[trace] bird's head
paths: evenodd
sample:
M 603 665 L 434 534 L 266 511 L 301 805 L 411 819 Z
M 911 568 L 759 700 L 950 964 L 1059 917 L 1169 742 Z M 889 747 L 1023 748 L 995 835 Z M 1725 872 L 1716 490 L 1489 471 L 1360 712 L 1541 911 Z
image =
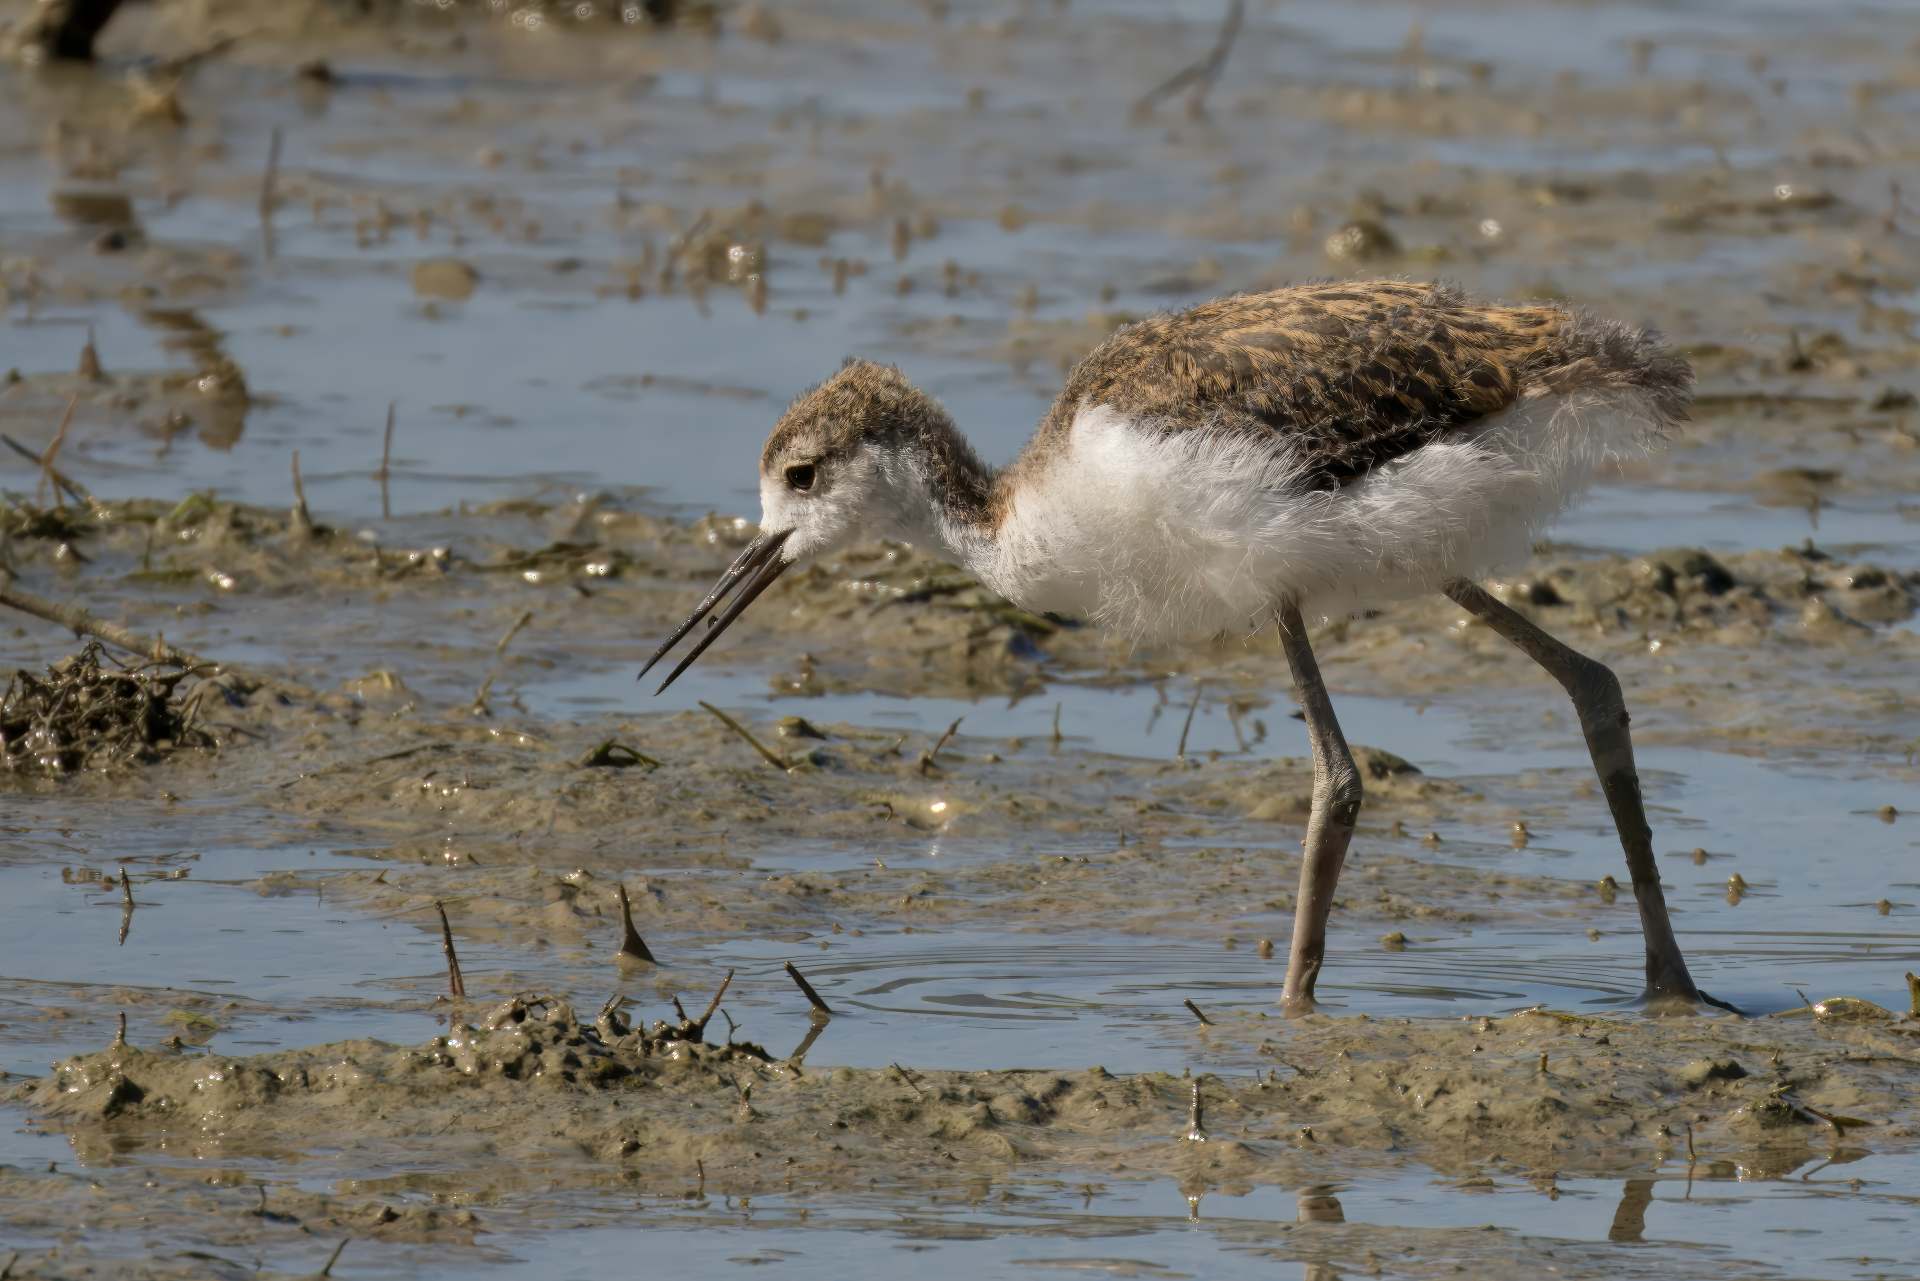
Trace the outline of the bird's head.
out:
M 719 608 L 710 626 L 660 687 L 663 691 L 788 567 L 805 557 L 831 552 L 863 535 L 919 543 L 937 539 L 942 501 L 951 504 L 955 491 L 975 492 L 985 474 L 941 406 L 892 367 L 850 359 L 837 373 L 795 400 L 771 431 L 760 460 L 761 530 L 685 623 L 672 634 L 642 669 L 642 675 L 706 616 Z

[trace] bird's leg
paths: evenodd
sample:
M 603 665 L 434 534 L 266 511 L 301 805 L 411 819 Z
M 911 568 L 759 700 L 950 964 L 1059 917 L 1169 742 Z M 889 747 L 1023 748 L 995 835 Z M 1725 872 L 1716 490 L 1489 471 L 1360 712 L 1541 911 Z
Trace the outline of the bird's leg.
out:
M 1633 755 L 1628 715 L 1618 679 L 1607 666 L 1570 648 L 1471 582 L 1460 578 L 1443 588 L 1449 597 L 1543 667 L 1563 686 L 1573 703 L 1626 856 L 1645 940 L 1647 989 L 1650 994 L 1700 1000 L 1672 928 L 1659 877 Z
M 1289 1012 L 1304 1012 L 1313 1009 L 1315 984 L 1324 963 L 1327 925 L 1336 886 L 1363 797 L 1360 775 L 1334 713 L 1297 605 L 1290 601 L 1280 607 L 1279 628 L 1297 696 L 1305 716 L 1314 764 L 1314 782 L 1292 941 L 1282 1000 Z

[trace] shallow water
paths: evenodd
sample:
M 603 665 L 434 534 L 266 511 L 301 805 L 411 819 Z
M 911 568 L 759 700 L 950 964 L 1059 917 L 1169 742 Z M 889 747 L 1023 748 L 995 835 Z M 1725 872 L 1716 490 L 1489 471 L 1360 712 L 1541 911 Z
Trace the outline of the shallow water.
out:
M 1562 292 L 1655 323 L 1699 349 L 1704 388 L 1725 396 L 1791 382 L 1773 354 L 1836 333 L 1858 370 L 1806 373 L 1804 420 L 1714 406 L 1670 463 L 1606 482 L 1553 532 L 1555 549 L 1637 554 L 1803 546 L 1896 569 L 1920 568 L 1913 450 L 1874 395 L 1909 385 L 1918 214 L 1877 227 L 1889 181 L 1911 170 L 1911 13 L 1870 5 L 1255 5 L 1206 124 L 1163 104 L 1150 125 L 1128 126 L 1128 103 L 1207 44 L 1218 5 L 958 6 L 943 26 L 859 2 L 788 15 L 780 43 L 523 39 L 478 26 L 465 48 L 434 27 L 407 49 L 363 30 L 315 37 L 339 85 L 318 95 L 288 88 L 288 58 L 270 35 L 245 60 L 213 62 L 183 89 L 182 135 L 101 128 L 118 174 L 49 145 L 56 117 L 83 131 L 124 111 L 118 79 L 0 76 L 1 363 L 29 380 L 0 392 L 0 426 L 33 449 L 50 439 L 88 329 L 108 371 L 141 394 L 77 414 L 62 464 L 102 494 L 283 503 L 299 451 L 315 515 L 393 545 L 479 541 L 461 506 L 606 491 L 631 509 L 751 514 L 759 440 L 788 398 L 852 351 L 898 361 L 952 409 L 993 461 L 1009 459 L 1052 396 L 1060 367 L 1121 317 L 1283 279 L 1350 271 L 1446 275 L 1489 293 Z M 1904 1275 L 1919 1173 L 1910 1150 L 1790 1171 L 1651 1165 L 1642 1184 L 1496 1176 L 1462 1188 L 1414 1163 L 1299 1188 L 989 1178 L 977 1192 L 756 1197 L 751 1204 L 581 1197 L 465 1253 L 373 1242 L 351 1247 L 336 1275 L 604 1275 L 638 1257 L 844 1277 L 875 1258 L 939 1275 Z M 417 916 L 400 919 L 328 900 L 335 878 L 368 875 L 381 851 L 352 814 L 335 830 L 242 796 L 12 794 L 0 829 L 0 1071 L 26 1074 L 105 1042 L 121 1011 L 140 1045 L 173 1035 L 223 1054 L 370 1036 L 423 1041 L 442 1026 L 440 940 Z M 1203 1034 L 1184 1000 L 1205 1012 L 1270 1008 L 1290 918 L 1195 904 L 1186 928 L 1162 933 L 1013 921 L 687 940 L 657 977 L 610 975 L 604 951 L 462 939 L 465 971 L 485 990 L 541 986 L 595 1004 L 610 988 L 707 991 L 732 967 L 740 1032 L 781 1053 L 809 1032 L 780 967 L 796 960 L 838 1012 L 808 1065 L 1254 1072 L 1264 1057 Z M 1750 692 L 1697 706 L 1628 702 L 1676 928 L 1712 994 L 1760 1014 L 1840 993 L 1905 1007 L 1902 972 L 1920 968 L 1920 710 L 1890 691 L 1854 751 L 1775 736 Z M 498 693 L 536 727 L 686 711 L 700 699 L 766 727 L 778 716 L 927 737 L 962 719 L 958 749 L 1165 761 L 1299 756 L 1305 747 L 1277 655 L 1270 675 L 1203 686 L 1042 667 L 1028 698 L 770 693 L 776 672 L 721 649 L 668 694 L 648 701 L 631 653 L 559 630 L 538 642 L 547 658 L 502 673 Z M 1347 733 L 1488 801 L 1426 834 L 1365 818 L 1352 855 L 1592 882 L 1621 873 L 1619 850 L 1558 692 L 1517 662 L 1507 683 L 1417 699 L 1381 690 L 1365 659 L 1328 668 Z M 1342 1015 L 1454 1019 L 1544 1005 L 1615 1013 L 1639 995 L 1639 944 L 1630 897 L 1590 915 L 1516 912 L 1394 924 L 1338 913 L 1322 995 Z M 294 591 L 237 605 L 190 592 L 128 612 L 233 661 L 356 674 L 384 666 L 449 706 L 478 676 L 471 657 L 423 652 L 444 601 L 340 592 L 323 627 L 281 626 L 314 606 Z M 634 268 L 692 227 L 764 247 L 767 301 Z M 1099 856 L 1114 832 L 1090 828 L 1017 840 L 931 833 L 894 866 L 976 867 L 1015 857 Z M 148 385 L 205 361 L 209 335 L 254 393 L 243 422 Z M 1825 727 L 1845 732 L 1855 687 L 1890 688 L 1908 668 L 1814 655 L 1784 678 L 1832 695 Z M 106 185 L 131 196 L 144 245 L 104 254 L 54 191 Z M 1329 260 L 1321 243 L 1356 208 L 1380 212 L 1408 252 L 1378 264 Z M 738 877 L 848 869 L 873 861 L 859 842 L 798 842 L 756 855 Z M 0 1110 L 0 1165 L 75 1159 L 65 1139 Z M 415 261 L 456 255 L 478 271 L 465 302 L 418 297 Z M 1221 822 L 1169 857 L 1217 845 L 1287 849 L 1296 827 Z M 195 1225 L 118 1234 L 104 1226 L 88 1242 L 115 1254 L 191 1248 Z M 271 256 L 255 211 L 256 182 L 273 127 L 285 131 Z M 0 658 L 38 664 L 71 648 L 54 628 L 0 635 Z M 1837 208 L 1767 212 L 1777 186 L 1830 188 Z M 395 404 L 389 517 L 374 475 Z M 31 491 L 34 470 L 0 452 L 0 487 Z M 132 876 L 136 910 L 80 869 Z M 135 30 L 192 47 L 203 33 L 149 23 Z M 1744 742 L 1701 731 L 1728 716 L 1754 725 Z M 321 1243 L 267 1260 L 311 1272 Z M 271 1183 L 299 1164 L 232 1162 Z M 822 258 L 858 261 L 842 292 Z

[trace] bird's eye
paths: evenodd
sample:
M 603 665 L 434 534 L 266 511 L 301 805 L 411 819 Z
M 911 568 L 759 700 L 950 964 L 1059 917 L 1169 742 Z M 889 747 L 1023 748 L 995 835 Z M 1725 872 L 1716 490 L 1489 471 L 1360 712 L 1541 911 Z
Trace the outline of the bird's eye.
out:
M 816 470 L 814 463 L 792 465 L 785 470 L 785 480 L 792 490 L 802 493 L 808 492 L 815 486 Z

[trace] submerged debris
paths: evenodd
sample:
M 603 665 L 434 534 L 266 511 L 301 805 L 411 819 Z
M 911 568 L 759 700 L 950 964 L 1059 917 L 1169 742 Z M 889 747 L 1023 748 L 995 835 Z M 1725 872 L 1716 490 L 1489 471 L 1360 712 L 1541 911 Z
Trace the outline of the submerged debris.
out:
M 216 749 L 215 735 L 195 724 L 199 689 L 182 701 L 175 697 L 182 682 L 197 675 L 195 669 L 159 660 L 123 665 L 106 655 L 100 643 L 90 642 L 77 654 L 49 668 L 45 678 L 17 669 L 0 703 L 0 759 L 8 770 L 61 775 L 86 770 L 102 770 L 158 760 L 181 748 Z

